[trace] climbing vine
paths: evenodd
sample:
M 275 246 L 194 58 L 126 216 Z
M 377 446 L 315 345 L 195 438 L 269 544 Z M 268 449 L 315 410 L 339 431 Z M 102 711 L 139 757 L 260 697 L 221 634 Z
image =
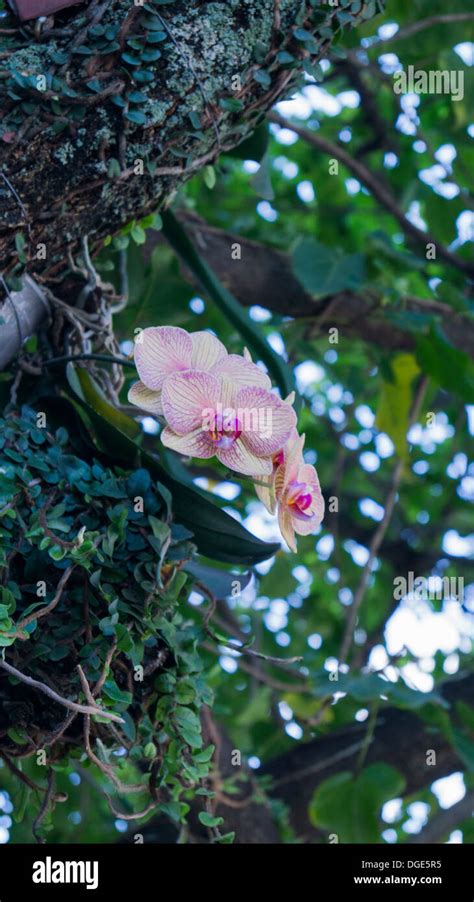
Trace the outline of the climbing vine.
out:
M 202 662 L 196 650 L 200 632 L 178 603 L 188 595 L 192 578 L 183 568 L 194 552 L 189 531 L 170 521 L 170 496 L 166 489 L 152 480 L 147 469 L 126 472 L 105 465 L 91 455 L 85 455 L 82 441 L 72 439 L 65 427 L 44 426 L 45 413 L 26 407 L 0 420 L 0 647 L 9 649 L 8 662 L 0 659 L 5 678 L 1 682 L 0 727 L 0 756 L 19 778 L 19 788 L 27 786 L 31 806 L 39 808 L 46 789 L 45 778 L 67 770 L 73 762 L 105 776 L 105 793 L 115 814 L 126 819 L 141 817 L 158 809 L 177 822 L 183 821 L 197 790 L 204 796 L 213 748 L 204 746 L 198 709 L 213 698 L 202 676 Z M 117 746 L 123 750 L 119 757 L 110 754 Z

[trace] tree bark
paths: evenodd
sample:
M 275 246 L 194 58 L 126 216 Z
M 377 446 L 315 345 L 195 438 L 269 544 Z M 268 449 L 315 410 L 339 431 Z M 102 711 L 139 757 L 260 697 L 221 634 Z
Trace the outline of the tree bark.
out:
M 105 237 L 167 205 L 178 187 L 202 167 L 213 162 L 223 150 L 234 148 L 252 131 L 263 113 L 292 86 L 305 58 L 315 60 L 327 55 L 333 35 L 373 14 L 366 0 L 342 27 L 337 8 L 327 8 L 325 22 L 311 0 L 198 0 L 156 4 L 153 13 L 120 0 L 93 0 L 46 20 L 42 31 L 33 24 L 24 25 L 2 41 L 0 151 L 0 254 L 4 270 L 20 275 L 27 272 L 49 285 L 62 279 L 69 267 L 68 255 L 75 250 L 81 237 L 88 236 L 90 246 L 98 248 Z M 313 49 L 294 33 L 300 27 L 315 34 Z M 293 56 L 294 64 L 277 56 L 284 50 Z M 9 352 L 9 360 L 19 349 L 14 340 Z M 327 25 L 324 35 L 317 30 Z
M 193 239 L 201 255 L 223 283 L 245 307 L 262 306 L 279 315 L 308 319 L 308 335 L 334 327 L 340 328 L 347 339 L 355 338 L 389 351 L 402 350 L 413 351 L 416 343 L 414 334 L 394 325 L 387 315 L 392 308 L 383 306 L 383 298 L 373 291 L 357 292 L 346 290 L 317 300 L 306 291 L 293 273 L 290 255 L 272 247 L 209 225 L 197 215 L 183 210 L 179 217 Z M 405 309 L 410 312 L 431 315 L 438 318 L 448 340 L 456 347 L 474 357 L 474 324 L 470 318 L 461 314 L 447 304 L 433 300 L 409 296 L 404 299 Z M 145 257 L 149 256 L 158 241 L 163 239 L 151 233 L 144 248 Z M 231 249 L 237 242 L 241 247 L 241 260 L 232 262 Z
M 155 25 L 150 26 L 150 15 L 139 7 L 115 0 L 97 1 L 70 13 L 66 27 L 54 27 L 40 33 L 38 39 L 10 52 L 3 62 L 5 77 L 0 88 L 5 128 L 0 158 L 11 188 L 5 187 L 0 200 L 0 252 L 4 260 L 15 257 L 14 232 L 23 229 L 33 252 L 38 244 L 46 244 L 47 263 L 32 257 L 33 268 L 49 272 L 81 235 L 89 235 L 94 242 L 158 208 L 194 172 L 213 161 L 223 149 L 235 146 L 253 127 L 261 112 L 267 110 L 291 83 L 295 71 L 278 63 L 277 52 L 288 47 L 297 59 L 310 55 L 292 35 L 297 24 L 311 26 L 312 4 L 294 0 L 250 0 L 246 2 L 182 2 L 156 6 Z M 221 107 L 227 100 L 241 102 L 241 111 L 235 112 Z M 328 39 L 319 41 L 317 57 L 327 54 Z M 145 48 L 146 60 L 129 42 L 136 40 Z M 268 69 L 268 84 L 254 78 Z M 139 91 L 145 99 L 136 103 L 129 95 Z M 141 114 L 143 123 L 127 118 L 130 113 Z M 109 42 L 96 32 L 108 28 Z M 156 43 L 157 29 L 167 36 Z M 148 55 L 160 52 L 160 58 L 148 61 Z M 329 16 L 337 23 L 335 10 Z M 304 8 L 301 22 L 297 14 Z
M 322 781 L 339 772 L 354 769 L 367 731 L 367 724 L 355 724 L 322 736 L 304 744 L 298 744 L 295 748 L 268 762 L 262 769 L 263 775 L 273 777 L 273 786 L 270 790 L 271 796 L 288 803 L 291 823 L 300 838 L 310 839 L 315 834 L 308 818 L 308 805 L 315 790 Z M 368 748 L 365 765 L 381 761 L 393 766 L 404 776 L 406 783 L 404 794 L 411 795 L 440 778 L 465 767 L 455 751 L 443 735 L 424 722 L 413 712 L 388 707 L 380 711 L 372 740 Z M 460 700 L 472 705 L 474 694 L 474 675 L 469 675 L 446 682 L 441 688 L 442 694 L 452 706 Z M 434 764 L 427 764 L 427 750 L 434 750 L 436 757 Z

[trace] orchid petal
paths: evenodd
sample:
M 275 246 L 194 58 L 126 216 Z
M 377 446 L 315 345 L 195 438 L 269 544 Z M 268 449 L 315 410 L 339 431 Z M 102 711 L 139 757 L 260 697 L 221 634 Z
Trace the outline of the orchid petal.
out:
M 240 437 L 233 444 L 230 448 L 224 449 L 220 448 L 216 450 L 216 456 L 225 466 L 234 471 L 249 476 L 270 476 L 272 472 L 272 463 L 270 459 L 260 458 L 256 456 L 250 451 Z
M 206 331 L 198 331 L 190 334 L 192 342 L 192 354 L 189 368 L 200 371 L 209 372 L 215 364 L 227 356 L 227 351 L 225 347 L 219 339 L 211 333 Z
M 294 523 L 292 518 L 288 511 L 282 507 L 279 510 L 278 518 L 280 530 L 282 535 L 291 551 L 296 553 L 297 549 L 295 534 Z
M 161 389 L 165 380 L 171 373 L 183 370 L 189 369 L 193 346 L 191 336 L 184 330 L 178 327 L 151 327 L 145 329 L 137 336 L 134 353 L 135 362 L 140 379 L 149 389 L 156 390 Z
M 313 521 L 313 528 L 317 527 L 323 519 L 325 510 L 325 502 L 321 490 L 318 476 L 316 470 L 312 465 L 305 464 L 298 470 L 298 480 L 311 486 L 312 501 L 309 508 L 309 512 Z M 295 525 L 296 532 L 298 530 Z
M 286 490 L 289 483 L 297 479 L 299 471 L 304 464 L 303 451 L 305 440 L 305 435 L 299 436 L 296 434 L 291 436 L 287 446 L 285 449 L 284 462 L 278 469 L 275 480 L 275 487 L 277 498 L 280 498 Z
M 159 416 L 163 415 L 163 410 L 161 400 L 161 392 L 150 390 L 143 382 L 139 381 L 132 385 L 128 393 L 128 400 L 129 402 L 146 411 Z
M 294 532 L 298 534 L 303 536 L 308 535 L 314 533 L 319 525 L 318 520 L 316 516 L 312 516 L 305 520 L 300 520 L 296 518 L 292 518 L 292 524 Z
M 254 486 L 257 496 L 267 509 L 269 513 L 274 514 L 276 509 L 276 499 L 274 485 L 274 478 L 271 477 L 267 480 L 261 479 L 258 483 L 256 482 Z M 268 485 L 263 483 L 268 482 Z
M 199 428 L 184 435 L 179 435 L 167 426 L 161 433 L 161 439 L 164 446 L 184 455 L 204 459 L 214 456 L 215 450 L 208 436 Z
M 271 381 L 267 374 L 259 367 L 255 364 L 236 354 L 230 354 L 225 358 L 219 360 L 217 364 L 212 368 L 212 372 L 217 376 L 231 380 L 236 389 L 247 386 L 255 387 L 257 386 L 269 390 L 271 387 Z
M 204 421 L 215 409 L 220 397 L 220 387 L 218 379 L 210 374 L 189 370 L 188 371 L 168 377 L 163 386 L 162 401 L 164 414 L 168 424 L 174 432 L 183 435 L 192 431 L 198 427 L 203 428 Z
M 236 394 L 236 407 L 242 423 L 245 442 L 250 450 L 259 457 L 270 457 L 284 447 L 296 423 L 296 414 L 292 408 L 275 395 L 261 388 L 253 387 L 245 387 Z

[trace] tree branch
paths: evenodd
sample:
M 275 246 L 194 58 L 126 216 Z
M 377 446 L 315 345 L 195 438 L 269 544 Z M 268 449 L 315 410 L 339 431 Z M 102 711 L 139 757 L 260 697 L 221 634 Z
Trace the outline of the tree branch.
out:
M 412 23 L 399 30 L 392 36 L 384 39 L 380 38 L 373 42 L 368 49 L 378 47 L 383 44 L 393 43 L 411 37 L 416 34 L 437 25 L 446 24 L 455 24 L 467 21 L 474 21 L 474 13 L 470 12 L 464 13 L 451 13 L 435 15 Z
M 300 838 L 314 838 L 314 830 L 308 820 L 308 805 L 315 790 L 322 781 L 342 770 L 355 771 L 367 728 L 366 724 L 351 724 L 305 743 L 301 743 L 265 764 L 259 773 L 273 778 L 273 786 L 268 791 L 270 795 L 287 803 L 290 809 L 291 823 Z M 379 711 L 372 739 L 367 752 L 365 766 L 380 761 L 390 764 L 405 777 L 405 795 L 411 795 L 440 778 L 465 767 L 455 751 L 441 732 L 435 732 L 414 713 L 396 708 L 386 707 Z M 448 681 L 438 689 L 451 705 L 461 700 L 471 705 L 474 694 L 474 675 L 469 674 Z M 435 764 L 427 764 L 427 749 L 436 751 Z
M 332 143 L 318 134 L 287 120 L 273 110 L 268 116 L 269 121 L 281 127 L 292 131 L 312 146 L 342 163 L 369 191 L 378 202 L 393 216 L 403 229 L 406 234 L 413 238 L 421 245 L 433 244 L 439 256 L 448 263 L 469 275 L 474 277 L 474 265 L 454 254 L 427 231 L 423 231 L 409 220 L 400 208 L 392 193 L 362 161 L 353 157 L 340 145 Z
M 471 817 L 474 812 L 474 790 L 469 790 L 461 800 L 447 809 L 439 811 L 427 824 L 422 830 L 408 841 L 409 844 L 430 843 L 437 843 L 442 841 L 447 835 L 461 823 Z
M 85 705 L 74 702 L 62 696 L 45 684 L 23 673 L 0 658 L 0 667 L 8 673 L 27 685 L 43 693 L 59 704 L 77 713 L 82 713 L 88 715 L 98 715 L 112 721 L 120 723 L 124 722 L 122 718 L 112 712 L 103 709 L 96 705 Z
M 401 456 L 396 461 L 388 493 L 383 505 L 384 514 L 376 529 L 370 542 L 368 559 L 363 569 L 357 590 L 352 603 L 349 609 L 347 622 L 339 655 L 339 662 L 345 663 L 351 646 L 358 615 L 366 591 L 376 558 L 390 523 L 397 499 L 398 491 L 405 466 L 405 462 Z M 427 385 L 426 377 L 421 378 L 410 415 L 407 431 L 417 419 Z
M 382 297 L 373 289 L 362 292 L 344 291 L 316 300 L 306 291 L 293 273 L 290 256 L 272 247 L 210 225 L 194 213 L 182 210 L 178 214 L 178 218 L 188 231 L 201 255 L 223 283 L 244 307 L 262 306 L 279 315 L 309 319 L 309 329 L 317 329 L 326 313 L 325 325 L 337 326 L 348 339 L 354 337 L 387 350 L 415 350 L 415 339 L 412 333 L 394 325 L 389 314 L 398 308 L 382 305 Z M 456 347 L 474 357 L 474 322 L 445 303 L 432 299 L 407 296 L 400 301 L 400 307 L 408 312 L 437 317 L 448 340 Z M 149 260 L 154 249 L 164 238 L 157 233 L 150 233 L 143 248 L 145 260 Z M 234 261 L 231 256 L 232 246 L 237 243 L 241 248 L 241 261 Z M 185 275 L 192 280 L 187 270 Z

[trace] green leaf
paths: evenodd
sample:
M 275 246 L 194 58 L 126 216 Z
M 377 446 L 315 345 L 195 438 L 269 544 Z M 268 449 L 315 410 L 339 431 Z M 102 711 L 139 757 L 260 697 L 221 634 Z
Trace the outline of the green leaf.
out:
M 383 380 L 376 420 L 377 428 L 388 435 L 393 442 L 398 455 L 405 460 L 408 456 L 408 448 L 406 438 L 409 422 L 409 416 L 412 403 L 412 383 L 419 372 L 419 368 L 413 355 L 406 353 L 401 353 L 392 358 L 389 364 L 392 380 L 387 379 Z
M 253 74 L 253 79 L 259 84 L 266 88 L 271 86 L 271 77 L 267 71 L 263 69 L 257 69 Z
M 312 33 L 302 28 L 297 28 L 294 32 L 294 37 L 298 40 L 304 42 L 309 41 L 313 41 L 314 37 Z
M 146 117 L 144 113 L 138 110 L 128 110 L 124 115 L 126 119 L 139 125 L 144 125 L 146 122 Z M 132 236 L 133 238 L 133 231 Z
M 258 171 L 250 178 L 250 183 L 257 194 L 264 199 L 271 202 L 275 197 L 271 181 L 268 155 L 262 158 Z
M 365 260 L 363 255 L 358 253 L 346 255 L 336 249 L 330 248 L 311 238 L 304 238 L 299 240 L 294 249 L 292 257 L 293 269 L 295 274 L 305 289 L 316 297 L 321 297 L 333 294 L 346 289 L 357 289 L 363 283 L 365 276 Z
M 209 828 L 214 828 L 219 826 L 224 823 L 224 819 L 221 817 L 217 817 L 213 816 L 207 812 L 199 812 L 199 821 L 205 826 Z
M 147 42 L 152 44 L 159 43 L 166 39 L 167 35 L 164 31 L 160 31 L 152 32 L 151 31 L 147 33 Z
M 122 690 L 118 687 L 114 680 L 106 680 L 103 686 L 102 693 L 115 703 L 123 704 L 127 706 L 131 704 L 132 698 L 130 692 Z
M 139 91 L 134 90 L 127 94 L 127 98 L 130 102 L 137 103 L 145 103 L 148 99 L 147 95 Z
M 194 762 L 199 763 L 205 763 L 209 762 L 212 758 L 215 750 L 215 745 L 211 745 L 204 749 L 193 756 Z
M 133 76 L 134 80 L 138 82 L 143 84 L 152 82 L 154 79 L 154 74 L 152 71 L 139 69 L 133 72 Z
M 157 49 L 150 49 L 152 48 L 144 50 L 141 54 L 142 61 L 149 62 L 153 62 L 157 60 L 161 57 L 161 52 Z
M 215 187 L 216 181 L 216 175 L 215 170 L 213 166 L 205 166 L 203 172 L 203 176 L 207 189 L 211 190 Z
M 194 561 L 190 561 L 184 565 L 183 569 L 201 583 L 208 588 L 217 599 L 225 599 L 234 595 L 239 595 L 249 584 L 252 578 L 252 573 L 248 572 L 241 574 L 230 573 L 226 570 L 219 570 L 210 566 Z
M 269 132 L 267 123 L 264 123 L 259 126 L 237 146 L 227 153 L 229 156 L 243 160 L 253 160 L 259 163 L 267 151 L 269 141 Z
M 402 793 L 405 785 L 404 777 L 392 767 L 384 763 L 371 764 L 354 779 L 350 772 L 341 772 L 322 782 L 315 791 L 309 806 L 309 816 L 313 825 L 337 834 L 340 842 L 351 843 L 376 843 L 381 841 L 381 809 L 384 803 Z
M 470 739 L 459 728 L 453 728 L 452 733 L 452 739 L 453 745 L 457 753 L 466 766 L 470 771 L 474 772 L 474 741 Z
M 465 401 L 470 404 L 474 403 L 474 366 L 469 356 L 458 348 L 454 348 L 450 345 L 440 329 L 432 329 L 428 337 L 418 336 L 416 347 L 416 354 L 417 360 L 424 372 L 428 374 L 441 387 L 458 395 Z
M 146 240 L 146 235 L 145 231 L 140 224 L 134 224 L 131 231 L 131 236 L 135 243 L 139 245 L 144 244 Z
M 369 702 L 379 699 L 382 695 L 387 697 L 388 701 L 400 707 L 416 710 L 430 703 L 434 703 L 444 708 L 449 708 L 449 704 L 443 696 L 435 690 L 427 693 L 411 689 L 400 680 L 396 683 L 383 679 L 374 673 L 360 674 L 338 674 L 338 680 L 330 681 L 326 671 L 319 671 L 313 679 L 313 687 L 315 694 L 319 697 L 326 697 L 332 695 L 335 691 L 345 693 L 360 702 Z

